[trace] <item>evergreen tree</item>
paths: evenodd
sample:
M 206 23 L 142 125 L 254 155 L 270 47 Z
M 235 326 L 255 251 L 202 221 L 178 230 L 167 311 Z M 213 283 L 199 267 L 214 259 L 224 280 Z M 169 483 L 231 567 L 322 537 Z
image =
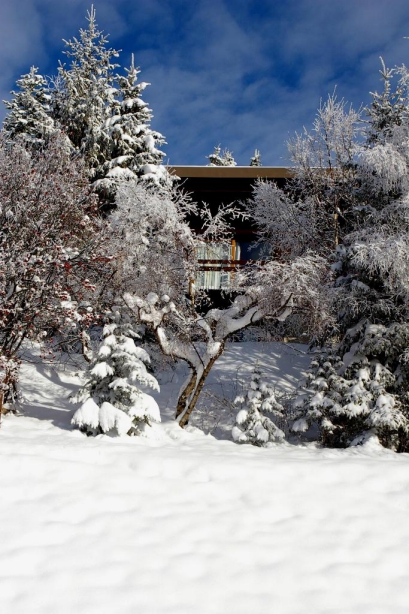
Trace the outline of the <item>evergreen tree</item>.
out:
M 58 121 L 76 149 L 83 155 L 93 176 L 95 168 L 104 163 L 108 156 L 109 139 L 104 127 L 117 92 L 114 86 L 114 71 L 118 64 L 112 63 L 112 59 L 119 56 L 118 51 L 107 47 L 108 39 L 97 27 L 95 10 L 93 6 L 87 15 L 88 26 L 86 30 L 80 29 L 79 38 L 64 41 L 67 49 L 63 52 L 72 61 L 68 67 L 60 62 L 53 98 L 53 117 Z
M 33 66 L 28 74 L 23 75 L 17 82 L 18 91 L 12 91 L 14 98 L 11 102 L 3 101 L 9 112 L 5 119 L 3 127 L 7 138 L 14 140 L 21 137 L 25 144 L 37 149 L 43 146 L 55 129 L 53 120 L 50 116 L 50 97 L 46 80 L 42 75 L 38 74 L 38 68 Z
M 284 410 L 283 406 L 277 401 L 274 390 L 267 382 L 263 380 L 260 370 L 256 367 L 253 372 L 249 390 L 246 392 L 245 396 L 236 397 L 235 404 L 240 405 L 241 408 L 236 417 L 235 425 L 232 430 L 233 439 L 238 443 L 249 443 L 260 447 L 265 446 L 270 442 L 281 442 L 284 438 L 284 432 L 277 426 L 276 422 L 283 423 L 284 418 L 283 414 Z
M 392 133 L 396 127 L 407 123 L 408 117 L 407 118 L 408 110 L 405 104 L 404 98 L 403 83 L 399 82 L 395 90 L 393 90 L 393 79 L 397 72 L 397 69 L 388 69 L 381 57 L 381 63 L 382 67 L 380 73 L 383 84 L 383 90 L 381 94 L 375 92 L 371 94 L 372 98 L 371 106 L 367 109 L 367 113 L 370 119 L 368 134 L 368 142 L 371 146 L 377 143 L 384 143 L 391 137 Z
M 147 352 L 142 348 L 136 346 L 134 340 L 139 337 L 132 326 L 129 319 L 114 307 L 103 330 L 103 339 L 95 359 L 91 364 L 87 376 L 87 383 L 75 398 L 84 402 L 73 416 L 71 423 L 90 435 L 115 431 L 119 434 L 137 435 L 143 431 L 145 425 L 149 425 L 153 422 L 160 422 L 159 408 L 153 397 L 142 391 L 140 386 L 152 388 L 159 391 L 157 380 L 147 370 L 146 365 L 150 361 Z
M 224 149 L 222 153 L 221 150 L 220 145 L 214 147 L 214 152 L 208 156 L 209 162 L 208 166 L 235 166 L 237 165 L 233 157 L 232 153 L 228 149 Z
M 118 65 L 112 60 L 120 55 L 117 50 L 108 47 L 108 39 L 97 26 L 95 10 L 92 6 L 87 15 L 88 29 L 80 29 L 79 36 L 65 42 L 66 48 L 64 53 L 70 60 L 68 65 L 60 62 L 57 77 L 51 81 L 52 86 L 47 89 L 47 83 L 34 67 L 18 81 L 20 92 L 12 92 L 15 97 L 13 101 L 5 103 L 10 112 L 4 123 L 7 136 L 11 139 L 21 136 L 26 142 L 37 147 L 42 145 L 54 129 L 54 125 L 63 131 L 72 147 L 83 157 L 89 172 L 89 178 L 104 205 L 111 208 L 114 204 L 116 190 L 120 181 L 136 178 L 157 186 L 172 186 L 172 178 L 162 163 L 165 154 L 159 149 L 165 142 L 163 135 L 149 128 L 153 113 L 140 96 L 148 83 L 137 83 L 137 77 L 140 71 L 135 67 L 133 56 L 131 65 L 124 76 L 114 73 Z
M 133 54 L 130 68 L 126 70 L 126 76 L 116 75 L 116 82 L 118 86 L 119 98 L 114 100 L 111 105 L 111 115 L 106 122 L 105 130 L 109 138 L 109 159 L 97 171 L 94 185 L 100 193 L 105 193 L 109 199 L 113 199 L 119 182 L 137 178 L 159 184 L 170 184 L 170 175 L 162 165 L 163 158 L 165 154 L 158 148 L 165 143 L 164 137 L 159 133 L 151 130 L 150 125 L 152 117 L 152 111 L 141 97 L 142 93 L 149 84 L 144 82 L 137 83 L 137 78 L 140 71 L 134 64 Z
M 349 331 L 343 341 L 343 346 L 339 348 L 342 359 L 333 352 L 327 355 L 323 352 L 313 361 L 305 383 L 304 394 L 298 397 L 295 409 L 295 420 L 291 430 L 295 432 L 305 432 L 316 423 L 318 427 L 319 439 L 325 445 L 332 447 L 345 447 L 364 443 L 370 435 L 375 435 L 384 446 L 399 451 L 407 451 L 409 440 L 408 402 L 409 398 L 407 393 L 408 375 L 406 360 L 402 360 L 402 355 L 409 341 L 409 326 L 396 324 L 391 326 L 375 325 L 363 320 L 354 331 Z M 351 358 L 351 363 L 347 364 L 346 356 Z
M 262 166 L 261 161 L 261 155 L 259 150 L 257 149 L 256 148 L 253 156 L 250 162 L 250 166 L 254 166 L 258 167 Z

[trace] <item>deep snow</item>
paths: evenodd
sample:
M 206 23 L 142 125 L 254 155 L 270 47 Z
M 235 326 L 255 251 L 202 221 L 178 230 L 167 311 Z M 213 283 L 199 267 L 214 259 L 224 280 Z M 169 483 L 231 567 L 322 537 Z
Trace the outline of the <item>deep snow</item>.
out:
M 77 388 L 78 380 L 68 372 L 56 373 L 41 365 L 28 364 L 24 367 L 25 415 L 5 417 L 0 434 L 0 612 L 7 614 L 206 614 L 404 614 L 409 610 L 409 457 L 381 449 L 373 442 L 348 451 L 320 450 L 313 446 L 276 445 L 268 450 L 239 445 L 193 430 L 187 433 L 167 419 L 147 438 L 87 438 L 68 426 L 73 409 L 66 400 L 67 393 Z M 300 368 L 307 363 L 306 357 L 283 346 L 245 343 L 230 346 L 209 384 L 232 391 L 237 374 L 248 373 L 255 360 L 266 367 L 279 385 L 291 386 Z M 160 404 L 171 408 L 182 374 L 163 377 Z M 227 437 L 227 427 L 218 427 L 218 436 Z

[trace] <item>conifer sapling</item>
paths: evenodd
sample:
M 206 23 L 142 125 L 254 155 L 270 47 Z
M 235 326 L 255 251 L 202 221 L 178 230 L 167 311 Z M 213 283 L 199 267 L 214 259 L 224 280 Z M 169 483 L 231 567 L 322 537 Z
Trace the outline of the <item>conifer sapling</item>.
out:
M 242 406 L 236 417 L 236 421 L 232 431 L 233 440 L 238 443 L 249 443 L 253 445 L 263 447 L 272 442 L 279 442 L 283 441 L 285 436 L 283 430 L 278 427 L 276 422 L 283 423 L 283 406 L 277 401 L 274 389 L 263 379 L 260 370 L 256 367 L 253 372 L 250 387 L 244 396 L 238 396 L 235 401 L 235 405 Z
M 134 340 L 139 337 L 127 316 L 121 313 L 117 307 L 113 307 L 103 330 L 103 338 L 96 357 L 89 369 L 86 383 L 75 398 L 83 402 L 72 418 L 72 424 L 89 435 L 96 435 L 100 433 L 116 432 L 120 435 L 136 435 L 142 433 L 145 426 L 160 421 L 159 407 L 153 397 L 142 390 L 145 386 L 159 391 L 159 386 L 155 377 L 148 372 L 146 366 L 150 361 L 149 356 L 143 348 L 136 346 Z

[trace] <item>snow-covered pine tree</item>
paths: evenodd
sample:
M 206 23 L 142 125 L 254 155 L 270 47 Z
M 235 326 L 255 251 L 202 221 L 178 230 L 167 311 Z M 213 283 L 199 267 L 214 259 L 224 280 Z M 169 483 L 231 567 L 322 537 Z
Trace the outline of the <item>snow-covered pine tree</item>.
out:
M 209 163 L 208 166 L 223 166 L 222 159 L 220 153 L 221 153 L 221 149 L 220 145 L 214 147 L 214 152 L 208 156 L 205 156 L 209 159 Z
M 108 39 L 97 27 L 95 10 L 92 6 L 87 15 L 88 26 L 86 30 L 80 28 L 79 37 L 65 42 L 66 48 L 65 54 L 71 61 L 69 67 L 60 63 L 53 93 L 52 112 L 54 119 L 58 121 L 76 149 L 84 156 L 92 178 L 94 174 L 94 170 L 106 161 L 109 148 L 109 138 L 104 128 L 112 104 L 116 96 L 114 71 L 119 65 L 111 62 L 113 58 L 118 57 L 119 51 L 107 47 Z
M 46 79 L 42 75 L 38 74 L 38 68 L 33 66 L 28 74 L 23 75 L 16 83 L 19 89 L 10 93 L 14 96 L 13 101 L 3 101 L 9 112 L 4 121 L 3 128 L 7 139 L 14 140 L 18 138 L 23 140 L 24 144 L 36 149 L 41 148 L 55 130 L 53 121 L 50 115 L 50 96 Z
M 262 447 L 271 442 L 279 442 L 283 441 L 285 436 L 283 431 L 277 424 L 283 425 L 284 421 L 284 407 L 277 401 L 274 389 L 263 378 L 260 370 L 257 366 L 253 371 L 249 389 L 244 396 L 238 396 L 235 400 L 235 404 L 241 407 L 232 430 L 232 439 L 238 443 L 249 443 L 253 445 Z
M 233 157 L 232 153 L 228 149 L 224 149 L 222 153 L 220 145 L 219 145 L 214 147 L 214 152 L 208 156 L 209 162 L 208 166 L 235 166 L 237 165 Z
M 222 158 L 223 166 L 236 166 L 237 164 L 235 160 L 234 161 L 233 153 L 226 149 L 223 152 Z
M 165 142 L 164 136 L 150 128 L 152 112 L 147 103 L 142 100 L 142 93 L 149 84 L 144 82 L 137 83 L 137 78 L 140 71 L 134 64 L 133 54 L 130 68 L 126 70 L 126 76 L 116 75 L 116 82 L 118 86 L 119 96 L 111 105 L 111 115 L 106 122 L 105 129 L 110 139 L 109 158 L 97 171 L 94 185 L 99 193 L 105 193 L 109 200 L 113 200 L 118 185 L 121 181 L 138 178 L 144 181 L 158 185 L 171 185 L 171 178 L 167 170 L 162 164 L 165 153 L 159 149 Z
M 139 69 L 135 67 L 133 56 L 131 65 L 125 76 L 114 73 L 119 64 L 112 62 L 120 53 L 116 50 L 108 47 L 108 37 L 97 27 L 95 10 L 92 6 L 87 15 L 88 29 L 80 29 L 79 37 L 64 41 L 66 49 L 63 53 L 70 59 L 69 65 L 59 62 L 57 78 L 50 79 L 51 87 L 46 87 L 47 83 L 34 67 L 16 83 L 21 91 L 13 93 L 16 99 L 5 103 L 10 112 L 5 121 L 6 134 L 12 139 L 20 135 L 31 144 L 42 145 L 45 138 L 53 132 L 55 126 L 67 136 L 72 146 L 84 159 L 89 172 L 89 178 L 100 198 L 101 203 L 109 208 L 113 206 L 118 183 L 122 180 L 137 178 L 158 187 L 171 187 L 173 179 L 163 164 L 164 153 L 159 149 L 165 142 L 164 136 L 150 128 L 152 111 L 140 96 L 148 83 L 137 83 Z
M 136 346 L 134 340 L 139 337 L 127 316 L 121 313 L 118 307 L 113 307 L 103 330 L 103 338 L 96 357 L 90 366 L 87 376 L 87 382 L 74 399 L 83 402 L 73 415 L 72 424 L 89 435 L 96 435 L 102 433 L 115 432 L 120 435 L 136 435 L 141 433 L 145 426 L 160 421 L 159 407 L 153 397 L 142 390 L 141 386 L 159 390 L 159 385 L 155 377 L 147 371 L 146 365 L 150 361 L 149 356 L 143 348 Z
M 381 93 L 375 92 L 371 93 L 372 99 L 371 106 L 367 110 L 370 120 L 367 138 L 369 144 L 373 145 L 377 143 L 385 143 L 385 139 L 390 139 L 392 131 L 396 130 L 396 126 L 400 126 L 408 120 L 408 110 L 405 103 L 403 83 L 399 82 L 393 91 L 393 79 L 399 70 L 405 70 L 405 66 L 400 69 L 388 69 L 381 57 L 381 68 L 380 73 L 383 84 L 383 90 Z
M 254 166 L 258 167 L 262 166 L 261 161 L 261 155 L 259 150 L 257 149 L 256 148 L 254 154 L 252 157 L 250 162 L 250 166 Z

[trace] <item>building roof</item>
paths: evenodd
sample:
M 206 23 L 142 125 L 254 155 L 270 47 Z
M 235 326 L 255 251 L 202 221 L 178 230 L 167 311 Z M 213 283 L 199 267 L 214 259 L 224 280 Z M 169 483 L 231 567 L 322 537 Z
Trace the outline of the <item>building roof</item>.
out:
M 181 178 L 218 178 L 255 179 L 259 178 L 272 179 L 285 179 L 291 177 L 291 170 L 287 168 L 283 167 L 245 166 L 184 166 L 172 165 L 167 167 L 169 172 Z

